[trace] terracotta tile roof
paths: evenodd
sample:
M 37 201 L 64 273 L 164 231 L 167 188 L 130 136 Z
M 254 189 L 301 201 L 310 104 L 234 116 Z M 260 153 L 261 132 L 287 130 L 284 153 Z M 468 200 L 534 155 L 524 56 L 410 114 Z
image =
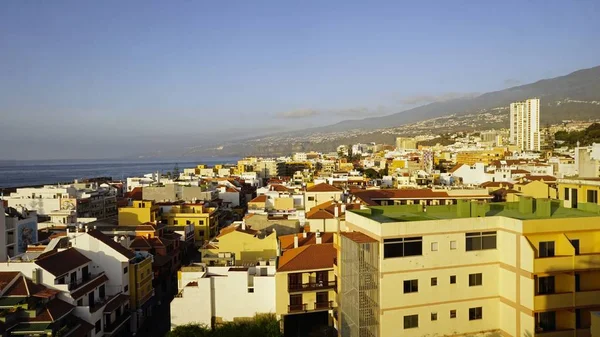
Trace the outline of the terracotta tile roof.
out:
M 512 183 L 508 182 L 493 182 L 490 181 L 480 184 L 480 186 L 485 188 L 492 187 L 496 187 L 507 186 L 512 187 L 513 185 Z
M 248 202 L 251 203 L 263 203 L 267 201 L 267 196 L 265 195 L 260 195 L 250 201 Z
M 21 274 L 9 289 L 5 292 L 4 296 L 19 296 L 28 297 L 32 296 L 45 298 L 50 297 L 60 292 L 57 290 L 49 289 L 45 286 L 41 284 L 36 284 L 30 279 Z
M 75 316 L 72 316 L 73 319 L 75 323 L 75 324 L 79 326 L 68 335 L 70 337 L 87 337 L 90 331 L 91 332 L 95 327 L 91 324 L 87 322 L 82 319 Z
M 334 214 L 322 209 L 314 209 L 314 208 L 306 214 L 306 218 L 309 219 L 333 219 L 335 218 Z
M 133 191 L 128 192 L 125 194 L 125 198 L 128 198 L 134 200 L 143 200 L 143 198 L 142 187 L 136 187 L 131 190 Z
M 511 170 L 511 174 L 529 174 L 530 172 L 526 170 L 518 169 L 514 169 L 516 170 Z
M 378 241 L 360 232 L 341 232 L 341 235 L 348 238 L 353 241 L 357 243 L 365 243 L 378 242 Z
M 449 173 L 453 173 L 455 172 L 464 165 L 467 165 L 465 164 L 458 164 L 456 165 L 447 172 Z
M 54 250 L 46 254 L 41 255 L 38 259 L 34 260 L 36 264 L 50 273 L 55 276 L 60 276 L 70 271 L 87 264 L 92 261 L 86 257 L 74 248 L 70 248 L 59 252 Z
M 332 246 L 334 245 L 329 243 L 327 244 L 318 244 L 303 246 L 285 251 L 279 259 L 279 265 L 277 271 L 279 272 L 294 271 L 307 270 L 326 269 L 333 268 L 333 261 L 337 255 L 336 249 Z
M 123 246 L 119 243 L 114 241 L 108 236 L 104 234 L 99 230 L 94 229 L 86 233 L 102 242 L 111 248 L 115 251 L 123 256 L 128 259 L 131 259 L 135 257 L 135 254 L 131 251 Z
M 20 273 L 21 272 L 14 272 L 2 271 L 4 272 L 0 272 L 0 291 L 2 291 L 7 287 L 9 283 L 15 279 Z
M 298 237 L 298 244 L 300 248 L 302 246 L 316 244 L 316 233 L 312 232 L 310 233 L 306 233 L 306 237 L 304 237 L 304 233 L 293 234 L 287 235 L 283 235 L 279 237 L 281 249 L 283 250 L 294 249 L 294 236 Z M 322 244 L 333 243 L 333 237 L 334 233 L 328 232 L 320 232 Z
M 108 282 L 108 278 L 104 273 L 103 275 L 91 281 L 75 291 L 72 292 L 71 295 L 73 299 L 78 299 L 83 296 L 105 283 Z
M 557 180 L 557 178 L 553 176 L 545 175 L 534 176 L 532 175 L 527 175 L 523 177 L 524 180 L 535 181 L 552 182 L 556 182 Z
M 238 190 L 231 187 L 228 187 L 226 190 L 226 192 L 233 193 L 239 193 L 239 191 Z
M 106 313 L 110 313 L 114 311 L 120 307 L 120 306 L 129 301 L 130 296 L 122 293 L 112 298 L 106 305 L 103 312 Z
M 136 236 L 134 240 L 130 243 L 130 249 L 151 249 L 152 245 L 148 241 L 146 237 L 140 236 Z
M 76 307 L 68 303 L 57 298 L 55 298 L 49 302 L 46 306 L 36 317 L 29 319 L 30 322 L 54 322 L 60 319 L 70 313 L 70 312 Z
M 289 189 L 286 187 L 282 185 L 279 184 L 269 185 L 269 191 L 285 192 L 289 192 Z
M 236 224 L 232 224 L 232 225 L 226 227 L 222 229 L 217 237 L 218 238 L 219 238 L 227 234 L 231 233 L 235 231 L 255 236 L 258 232 L 257 230 L 252 230 L 247 224 L 245 230 L 243 230 L 241 225 Z
M 326 183 L 321 183 L 310 187 L 305 191 L 309 192 L 342 192 L 342 190 L 335 187 Z

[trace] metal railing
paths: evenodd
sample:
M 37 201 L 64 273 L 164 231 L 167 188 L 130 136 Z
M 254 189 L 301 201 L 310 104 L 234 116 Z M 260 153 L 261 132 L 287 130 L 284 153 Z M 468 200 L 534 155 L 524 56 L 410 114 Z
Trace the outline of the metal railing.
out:
M 288 284 L 288 291 L 310 291 L 335 288 L 336 286 L 336 281 L 328 281 L 326 282 L 315 282 L 299 284 Z
M 315 310 L 328 309 L 333 309 L 333 301 L 328 301 L 324 302 L 315 302 L 314 304 L 314 308 Z
M 302 312 L 307 311 L 307 304 L 290 304 L 292 305 L 288 305 L 288 311 L 289 313 L 298 312 Z

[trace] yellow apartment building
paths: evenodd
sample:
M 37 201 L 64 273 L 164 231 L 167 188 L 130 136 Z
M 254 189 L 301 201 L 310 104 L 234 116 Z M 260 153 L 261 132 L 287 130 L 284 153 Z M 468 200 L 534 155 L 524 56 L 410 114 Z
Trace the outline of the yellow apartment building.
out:
M 286 250 L 279 259 L 277 271 L 275 275 L 276 281 L 276 313 L 283 323 L 283 329 L 286 336 L 300 335 L 315 326 L 320 325 L 332 326 L 334 322 L 333 314 L 337 306 L 336 295 L 336 286 L 337 282 L 333 268 L 336 251 L 332 243 L 322 243 L 318 244 L 310 244 Z
M 486 165 L 495 160 L 499 160 L 504 159 L 506 148 L 493 148 L 493 149 L 477 151 L 472 151 L 458 152 L 456 156 L 456 164 L 462 164 L 473 165 L 476 163 L 483 163 Z
M 313 207 L 328 201 L 337 201 L 341 200 L 343 192 L 341 189 L 325 183 L 319 183 L 321 184 L 314 185 L 307 188 L 304 194 L 304 206 L 307 213 Z
M 159 207 L 155 205 L 153 201 L 149 200 L 133 200 L 131 206 L 124 207 L 118 208 L 118 224 L 126 226 L 137 226 L 145 223 L 150 222 L 154 223 L 157 219 Z
M 260 260 L 267 261 L 277 257 L 277 239 L 275 230 L 268 234 L 257 231 L 242 223 L 243 224 L 233 224 L 221 230 L 218 236 L 211 242 L 200 250 L 202 257 L 202 261 L 208 265 L 251 265 L 255 264 Z
M 564 207 L 573 208 L 577 208 L 594 212 L 600 212 L 600 201 L 598 197 L 600 194 L 600 178 L 573 178 L 569 179 L 558 179 L 558 198 L 563 201 Z
M 517 191 L 523 195 L 528 196 L 535 198 L 551 198 L 556 199 L 556 189 L 549 185 L 549 184 L 539 180 L 534 180 L 532 181 L 527 181 L 519 182 L 514 184 L 513 189 Z
M 600 215 L 576 209 L 563 208 L 560 201 L 522 197 L 517 203 L 491 203 L 460 201 L 455 205 L 428 206 L 425 212 L 410 205 L 388 206 L 372 206 L 367 209 L 347 211 L 345 224 L 355 232 L 340 234 L 336 271 L 339 297 L 338 322 L 340 335 L 345 337 L 372 336 L 482 336 L 486 335 L 559 337 L 590 336 L 590 312 L 600 308 L 600 237 Z
M 217 231 L 218 223 L 217 209 L 212 207 L 208 207 L 203 204 L 183 204 L 172 206 L 168 212 L 161 214 L 161 219 L 166 222 L 168 226 L 188 225 L 193 223 L 195 230 L 195 242 L 200 245 L 204 242 L 215 236 Z
M 388 171 L 391 175 L 393 173 L 398 169 L 402 169 L 407 167 L 407 160 L 403 159 L 395 159 L 391 161 L 388 166 Z
M 129 273 L 130 307 L 134 310 L 142 310 L 145 317 L 150 316 L 148 305 L 146 305 L 150 299 L 154 296 L 154 291 L 152 282 L 154 277 L 152 266 L 153 259 L 152 255 L 146 252 L 135 252 L 135 257 L 129 261 Z

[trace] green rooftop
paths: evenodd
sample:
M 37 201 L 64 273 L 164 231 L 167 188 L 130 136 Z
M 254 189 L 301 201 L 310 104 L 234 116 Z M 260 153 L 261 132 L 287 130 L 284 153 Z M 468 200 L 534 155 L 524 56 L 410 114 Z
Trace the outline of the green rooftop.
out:
M 596 205 L 582 204 L 580 209 L 565 208 L 561 206 L 562 201 L 545 199 L 522 198 L 519 202 L 507 202 L 489 203 L 459 200 L 459 204 L 453 205 L 427 206 L 417 205 L 371 206 L 367 209 L 348 211 L 382 223 L 389 222 L 419 221 L 476 217 L 483 217 L 500 216 L 522 220 L 588 217 L 600 216 L 600 208 Z

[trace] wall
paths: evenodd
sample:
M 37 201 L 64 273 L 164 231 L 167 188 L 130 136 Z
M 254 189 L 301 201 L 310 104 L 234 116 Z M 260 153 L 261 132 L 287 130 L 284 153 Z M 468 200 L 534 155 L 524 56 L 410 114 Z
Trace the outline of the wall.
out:
M 233 231 L 219 238 L 219 252 L 231 252 L 235 253 L 236 260 L 236 264 L 255 263 L 260 258 L 267 260 L 277 256 L 277 244 L 276 233 L 272 233 L 264 238 L 260 239 L 248 234 L 236 231 Z
M 304 205 L 307 212 L 313 207 L 317 205 L 328 201 L 335 200 L 341 200 L 342 192 L 312 192 L 306 191 L 304 194 Z
M 177 200 L 176 191 L 176 184 L 168 184 L 164 186 L 150 186 L 142 188 L 142 197 L 144 200 L 163 201 L 173 201 Z

